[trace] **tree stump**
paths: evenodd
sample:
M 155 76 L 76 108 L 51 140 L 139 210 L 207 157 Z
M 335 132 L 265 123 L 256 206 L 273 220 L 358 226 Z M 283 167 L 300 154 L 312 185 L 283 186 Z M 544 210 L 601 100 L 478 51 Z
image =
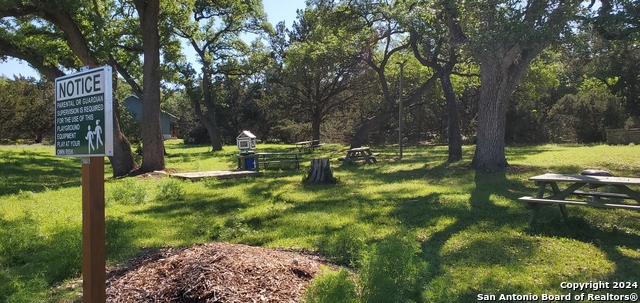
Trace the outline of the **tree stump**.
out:
M 330 163 L 328 158 L 318 158 L 316 159 L 311 159 L 311 167 L 308 175 L 304 182 L 307 183 L 327 183 L 336 184 L 337 180 L 333 175 L 330 167 Z

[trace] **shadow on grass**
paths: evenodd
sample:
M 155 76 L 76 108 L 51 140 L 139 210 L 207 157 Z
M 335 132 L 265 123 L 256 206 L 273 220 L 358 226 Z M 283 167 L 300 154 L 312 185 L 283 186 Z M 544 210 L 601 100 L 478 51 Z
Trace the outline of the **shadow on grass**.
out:
M 486 174 L 461 170 L 458 174 L 473 173 L 475 186 L 472 190 L 467 204 L 451 204 L 446 201 L 440 201 L 439 195 L 432 195 L 401 204 L 396 214 L 409 227 L 431 227 L 436 230 L 422 245 L 422 256 L 428 264 L 425 282 L 431 289 L 429 295 L 441 302 L 460 302 L 475 301 L 479 292 L 459 293 L 454 296 L 446 293 L 452 282 L 445 264 L 475 264 L 472 266 L 492 266 L 508 264 L 512 266 L 526 266 L 525 260 L 535 252 L 534 241 L 516 237 L 488 237 L 480 235 L 485 231 L 499 228 L 519 225 L 511 207 L 495 204 L 490 196 L 496 195 L 515 200 L 526 188 L 520 181 L 507 179 L 505 174 Z M 448 245 L 461 245 L 460 249 L 454 249 L 446 253 L 444 247 L 456 236 L 456 243 Z M 505 281 L 485 281 L 489 284 L 487 289 L 495 289 L 503 285 Z M 461 236 L 473 229 L 478 229 L 479 234 L 469 234 L 470 238 Z M 448 224 L 433 228 L 441 220 L 447 220 Z M 433 168 L 437 170 L 445 169 L 446 163 Z
M 80 185 L 81 181 L 81 165 L 78 159 L 56 158 L 53 156 L 43 156 L 42 152 L 26 150 L 19 151 L 8 151 L 0 151 L 0 172 L 0 196 L 15 194 L 21 191 L 41 192 L 50 189 L 65 187 L 74 187 Z
M 218 240 L 221 228 L 232 227 L 238 222 L 225 222 L 234 220 L 229 218 L 240 211 L 249 207 L 250 205 L 234 197 L 226 197 L 222 195 L 209 195 L 205 192 L 187 194 L 179 201 L 158 201 L 141 210 L 134 211 L 130 214 L 136 216 L 151 217 L 151 222 L 162 222 L 162 224 L 156 224 L 140 227 L 145 231 L 134 236 L 141 240 L 145 233 L 150 233 L 149 237 L 157 239 L 159 230 L 168 231 L 166 241 L 181 242 L 197 242 L 205 240 Z M 134 224 L 141 224 L 139 221 Z
M 82 231 L 81 226 L 64 225 L 56 227 L 56 231 L 51 234 L 43 234 L 37 220 L 31 214 L 27 213 L 22 216 L 11 220 L 0 219 L 0 263 L 3 268 L 8 268 L 8 272 L 20 279 L 28 279 L 41 278 L 49 285 L 54 285 L 71 278 L 79 277 L 82 270 Z M 118 218 L 108 217 L 106 221 L 106 246 L 107 260 L 112 260 L 116 262 L 120 262 L 130 257 L 137 249 L 131 245 L 135 233 L 133 224 Z
M 541 146 L 515 145 L 510 145 L 505 150 L 505 155 L 509 161 L 515 161 L 524 159 L 530 156 L 544 153 L 553 150 L 547 147 Z
M 556 207 L 551 211 L 547 210 L 547 216 L 542 218 L 530 230 L 531 234 L 540 236 L 571 239 L 590 244 L 595 246 L 607 255 L 607 259 L 615 264 L 615 272 L 606 277 L 604 281 L 628 281 L 630 277 L 635 277 L 634 281 L 640 280 L 640 260 L 636 252 L 640 251 L 640 235 L 634 232 L 640 229 L 640 215 L 633 211 L 625 210 L 602 209 L 586 207 L 573 207 L 567 206 L 569 215 L 567 219 L 562 219 Z M 594 214 L 597 218 L 601 216 L 607 218 L 599 222 L 591 218 Z M 626 217 L 625 221 L 611 221 L 613 217 Z M 614 292 L 625 293 L 625 290 L 610 289 Z
M 32 215 L 28 213 L 11 221 L 0 218 L 0 263 L 18 276 L 30 279 L 41 277 L 50 285 L 61 282 L 66 279 L 79 276 L 81 269 L 81 247 L 82 233 L 80 227 L 64 226 L 59 226 L 53 234 L 43 235 L 37 221 Z
M 148 214 L 157 217 L 175 219 L 181 217 L 189 216 L 195 213 L 203 215 L 219 215 L 228 213 L 243 207 L 248 206 L 235 198 L 219 197 L 213 197 L 201 193 L 199 194 L 190 194 L 180 201 L 166 201 L 154 204 L 143 210 L 135 211 L 131 213 L 135 215 Z
M 457 209 L 450 212 L 458 219 L 446 228 L 439 232 L 436 232 L 430 240 L 424 243 L 426 255 L 437 256 L 445 242 L 455 234 L 470 227 L 482 221 L 487 222 L 491 222 L 502 221 L 500 216 L 506 212 L 506 209 L 494 205 L 489 199 L 491 194 L 495 192 L 505 194 L 507 180 L 505 174 L 486 175 L 481 173 L 475 173 L 475 188 L 472 190 L 469 202 L 470 209 L 466 210 Z M 438 259 L 429 261 L 432 274 L 437 274 L 440 267 Z M 410 208 L 403 211 L 410 212 Z
M 139 235 L 137 231 L 134 223 L 119 217 L 107 216 L 105 219 L 105 234 L 106 256 L 107 261 L 118 263 L 123 262 L 137 253 L 138 249 L 133 243 Z

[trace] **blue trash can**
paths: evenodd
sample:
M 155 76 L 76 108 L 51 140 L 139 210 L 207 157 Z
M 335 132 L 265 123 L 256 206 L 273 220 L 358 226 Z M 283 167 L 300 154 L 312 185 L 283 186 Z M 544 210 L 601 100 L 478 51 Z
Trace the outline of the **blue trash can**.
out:
M 256 169 L 255 156 L 248 156 L 244 159 L 245 163 L 244 168 L 247 170 L 254 170 Z

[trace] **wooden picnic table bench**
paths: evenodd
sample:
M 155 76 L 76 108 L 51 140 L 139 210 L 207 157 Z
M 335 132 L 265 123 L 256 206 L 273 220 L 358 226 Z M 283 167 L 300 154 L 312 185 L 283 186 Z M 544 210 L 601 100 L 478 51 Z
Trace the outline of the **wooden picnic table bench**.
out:
M 299 163 L 303 160 L 300 153 L 294 152 L 274 152 L 270 153 L 256 153 L 257 157 L 257 166 L 262 165 L 265 170 L 271 164 L 283 163 L 287 163 L 294 164 L 295 168 L 299 170 Z
M 529 225 L 535 224 L 541 206 L 546 205 L 558 204 L 563 218 L 567 217 L 566 204 L 574 205 L 589 206 L 604 208 L 620 208 L 625 209 L 640 210 L 640 192 L 632 189 L 628 186 L 640 186 L 640 178 L 585 175 L 559 174 L 553 174 L 549 173 L 529 178 L 530 181 L 534 181 L 538 189 L 536 197 L 526 196 L 517 199 L 521 202 L 524 202 L 526 208 L 532 210 Z M 559 184 L 566 184 L 566 189 L 560 189 Z M 550 195 L 546 195 L 548 185 L 550 189 Z M 603 191 L 594 191 L 599 188 L 605 189 Z M 579 197 L 584 199 L 575 199 Z
M 369 164 L 377 163 L 376 157 L 380 153 L 372 153 L 369 147 L 361 147 L 357 148 L 354 148 L 347 150 L 347 156 L 338 158 L 339 161 L 343 161 L 343 165 L 353 164 L 355 161 L 359 161 L 363 160 Z
M 318 140 L 312 140 L 310 141 L 303 141 L 294 143 L 299 152 L 307 152 L 309 153 L 313 151 L 317 148 L 324 146 L 325 145 Z

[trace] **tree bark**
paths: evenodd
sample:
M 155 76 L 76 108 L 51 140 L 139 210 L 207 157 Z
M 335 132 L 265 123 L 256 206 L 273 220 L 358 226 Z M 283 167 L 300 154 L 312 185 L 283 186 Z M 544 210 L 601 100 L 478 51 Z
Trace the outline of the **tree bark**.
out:
M 477 143 L 474 157 L 471 164 L 472 167 L 478 170 L 496 172 L 504 171 L 509 167 L 505 156 L 505 143 L 506 112 L 507 104 L 506 99 L 500 96 L 506 87 L 504 87 L 504 82 L 499 75 L 487 75 L 491 73 L 485 72 L 482 77 L 482 85 L 480 89 L 480 95 L 478 115 Z
M 534 50 L 529 50 L 526 56 L 522 56 L 523 49 L 516 45 L 501 54 L 497 52 L 480 57 L 481 78 L 480 97 L 478 105 L 478 122 L 476 150 L 471 165 L 476 170 L 495 172 L 505 171 L 509 167 L 505 154 L 505 139 L 506 115 L 508 100 L 533 58 L 543 50 L 544 46 L 539 46 Z
M 430 60 L 424 57 L 419 51 L 418 44 L 420 37 L 415 33 L 411 33 L 410 42 L 414 55 L 422 65 L 432 68 L 435 72 L 434 78 L 436 75 L 440 80 L 443 92 L 446 102 L 446 108 L 448 119 L 448 162 L 456 162 L 462 160 L 462 140 L 457 109 L 455 93 L 450 78 L 454 67 L 457 63 L 457 46 L 466 39 L 461 31 L 457 22 L 448 10 L 446 13 L 446 22 L 450 32 L 450 36 L 448 44 L 449 59 L 443 64 L 439 63 L 437 54 Z M 444 40 L 441 40 L 438 45 L 436 53 L 440 52 L 441 47 L 445 46 Z
M 329 183 L 334 184 L 338 181 L 333 175 L 332 171 L 330 167 L 330 163 L 328 158 L 319 158 L 317 159 L 311 159 L 311 168 L 307 177 L 304 183 Z
M 317 140 L 319 143 L 320 137 L 320 128 L 322 120 L 322 118 L 319 113 L 314 113 L 314 115 L 312 117 L 312 140 Z
M 114 152 L 114 157 L 109 157 L 113 172 L 113 177 L 120 177 L 128 175 L 129 173 L 138 168 L 138 166 L 136 162 L 129 142 L 122 132 L 120 126 L 118 117 L 119 115 L 119 111 L 117 102 L 114 102 L 113 122 L 114 130 L 113 144 Z
M 113 129 L 114 133 L 113 140 L 114 156 L 109 158 L 113 172 L 113 177 L 120 177 L 128 175 L 129 173 L 138 168 L 130 143 L 122 132 L 120 127 L 119 118 L 121 114 L 118 102 L 114 97 L 113 100 Z M 116 68 L 112 68 L 113 88 L 114 96 L 117 89 L 118 84 L 117 81 L 117 73 Z
M 455 94 L 450 79 L 450 73 L 443 73 L 440 79 L 443 91 L 446 101 L 446 105 L 448 117 L 448 162 L 457 162 L 462 160 L 462 138 L 460 128 Z
M 527 57 L 515 60 L 508 56 L 494 61 L 486 59 L 481 66 L 481 82 L 478 115 L 477 146 L 471 166 L 478 170 L 497 172 L 505 171 L 508 167 L 505 152 L 505 133 L 508 99 L 517 86 L 518 82 L 534 56 Z
M 203 66 L 203 78 L 202 83 L 204 103 L 207 108 L 207 112 L 206 115 L 202 112 L 199 103 L 195 104 L 196 108 L 196 113 L 207 130 L 211 141 L 212 151 L 222 151 L 223 149 L 216 118 L 215 106 L 211 89 L 212 84 L 211 81 L 212 72 L 210 67 L 211 63 L 204 60 L 206 66 Z M 201 57 L 204 58 L 204 53 Z
M 210 140 L 212 148 L 212 151 L 222 151 L 222 145 L 220 139 L 218 127 L 214 116 L 212 119 L 211 116 L 216 114 L 209 111 L 206 114 L 202 111 L 200 103 L 196 100 L 193 100 L 194 108 L 196 115 L 207 130 Z
M 223 149 L 222 142 L 220 137 L 219 130 L 216 119 L 211 117 L 212 116 L 216 114 L 214 113 L 208 112 L 209 119 L 210 123 L 204 123 L 207 130 L 209 134 L 210 142 L 211 140 L 212 151 L 222 151 Z
M 141 137 L 143 145 L 143 156 L 142 165 L 136 173 L 142 173 L 164 169 L 165 165 L 164 158 L 164 144 L 161 132 L 160 116 L 160 38 L 158 30 L 159 0 L 135 0 L 134 2 L 140 19 L 143 41 L 144 66 L 143 67 L 143 95 L 141 100 L 143 108 L 141 120 Z

